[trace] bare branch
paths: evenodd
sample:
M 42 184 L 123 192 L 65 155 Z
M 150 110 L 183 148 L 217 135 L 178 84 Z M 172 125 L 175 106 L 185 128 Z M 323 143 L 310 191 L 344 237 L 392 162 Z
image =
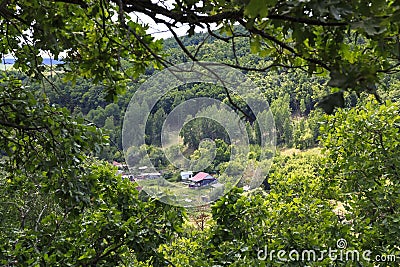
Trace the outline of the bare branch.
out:
M 206 42 L 210 36 L 211 35 L 207 35 L 203 40 L 198 46 L 194 55 L 194 57 L 198 57 L 197 56 L 200 50 Z
M 193 56 L 191 52 L 190 52 L 182 42 L 170 25 L 166 25 L 172 34 L 173 34 L 174 38 L 178 44 L 184 52 L 190 59 L 194 61 L 198 61 L 195 56 Z
M 238 59 L 236 52 L 235 39 L 233 38 L 231 39 L 232 43 L 232 49 L 234 56 L 236 64 L 236 65 L 240 65 Z M 232 30 L 233 36 L 235 36 L 234 32 L 231 26 L 230 27 L 231 32 Z

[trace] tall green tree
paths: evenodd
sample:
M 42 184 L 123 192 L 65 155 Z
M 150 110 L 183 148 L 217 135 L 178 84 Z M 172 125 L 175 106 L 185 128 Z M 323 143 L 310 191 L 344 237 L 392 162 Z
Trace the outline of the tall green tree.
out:
M 271 103 L 270 109 L 274 116 L 276 132 L 277 144 L 281 144 L 291 146 L 292 138 L 293 128 L 291 120 L 291 114 L 292 114 L 289 101 L 289 96 L 287 93 L 285 96 L 277 98 L 276 100 Z
M 322 130 L 322 137 L 323 143 L 326 148 L 326 161 L 327 167 L 325 171 L 326 182 L 331 186 L 336 186 L 340 189 L 334 197 L 342 202 L 347 212 L 346 219 L 352 222 L 354 238 L 353 242 L 359 246 L 372 251 L 376 254 L 382 254 L 399 253 L 398 238 L 392 238 L 399 235 L 400 223 L 400 213 L 399 209 L 400 191 L 399 175 L 400 171 L 399 152 L 400 144 L 399 125 L 400 121 L 399 104 L 388 101 L 381 105 L 369 99 L 365 104 L 349 110 L 341 110 L 334 116 L 330 117 Z

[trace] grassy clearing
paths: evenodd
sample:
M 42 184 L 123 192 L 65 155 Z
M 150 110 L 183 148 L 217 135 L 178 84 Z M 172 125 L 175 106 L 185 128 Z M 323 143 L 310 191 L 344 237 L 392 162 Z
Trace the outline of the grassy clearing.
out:
M 154 195 L 163 196 L 167 196 L 169 200 L 167 202 L 172 201 L 175 205 L 188 206 L 195 206 L 204 205 L 208 204 L 214 195 L 218 195 L 218 188 L 214 188 L 211 186 L 206 186 L 194 189 L 195 188 L 189 188 L 188 185 L 181 183 L 174 183 L 162 180 L 162 179 L 150 179 L 148 180 L 139 180 L 138 182 L 140 186 L 142 186 L 145 191 Z
M 320 155 L 322 152 L 320 147 L 315 147 L 313 148 L 302 150 L 295 148 L 284 148 L 278 149 L 278 153 L 279 153 L 283 156 L 291 156 L 300 154 L 307 155 L 313 154 L 314 155 Z

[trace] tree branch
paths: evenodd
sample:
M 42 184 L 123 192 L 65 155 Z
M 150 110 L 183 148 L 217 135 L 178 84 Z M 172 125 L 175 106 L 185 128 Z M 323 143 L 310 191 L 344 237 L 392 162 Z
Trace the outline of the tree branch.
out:
M 186 47 L 182 42 L 170 25 L 166 25 L 172 34 L 173 34 L 174 38 L 180 47 L 189 58 L 194 61 L 198 61 L 196 57 L 192 55 L 192 54 Z
M 273 20 L 280 20 L 293 22 L 297 23 L 301 23 L 309 25 L 322 26 L 346 26 L 349 24 L 346 22 L 326 22 L 318 20 L 312 20 L 307 18 L 293 17 L 282 15 L 278 15 L 274 14 L 276 15 L 268 15 L 267 18 Z
M 88 8 L 88 4 L 85 1 L 81 0 L 55 0 L 55 2 L 59 2 L 69 4 L 73 4 L 78 5 L 83 8 Z
M 297 52 L 294 48 L 272 36 L 265 32 L 261 30 L 254 27 L 254 26 L 249 29 L 248 29 L 250 33 L 256 34 L 268 40 L 269 40 L 278 45 L 282 48 L 290 52 L 295 56 L 303 59 L 311 63 L 317 64 L 318 65 L 324 68 L 329 71 L 330 71 L 331 68 L 326 64 L 320 60 L 314 58 L 306 57 L 305 57 Z M 238 20 L 241 25 L 246 27 L 246 22 L 242 20 Z
M 1 125 L 17 129 L 21 130 L 30 131 L 35 131 L 47 128 L 45 127 L 31 127 L 23 125 L 21 125 L 14 123 L 6 121 L 0 121 L 0 125 Z

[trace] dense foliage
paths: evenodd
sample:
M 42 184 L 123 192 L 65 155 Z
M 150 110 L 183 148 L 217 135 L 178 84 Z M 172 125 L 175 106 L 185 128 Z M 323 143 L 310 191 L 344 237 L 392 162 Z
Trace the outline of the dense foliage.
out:
M 159 245 L 167 241 L 175 232 L 179 232 L 184 216 L 183 210 L 161 204 L 155 200 L 143 201 L 133 183 L 127 180 L 122 180 L 111 166 L 92 157 L 94 148 L 100 150 L 105 141 L 99 129 L 92 125 L 88 125 L 81 119 L 73 119 L 65 108 L 55 108 L 47 102 L 39 102 L 34 96 L 35 92 L 30 92 L 21 87 L 21 81 L 5 77 L 1 82 L 1 112 L 2 116 L 1 141 L 2 154 L 1 163 L 0 215 L 1 220 L 0 245 L 1 254 L 0 261 L 2 265 L 36 266 L 41 265 L 93 265 L 112 266 L 116 264 L 136 260 L 148 260 L 157 265 L 161 258 L 155 251 Z
M 332 1 L 220 0 L 204 1 L 182 0 L 173 1 L 127 0 L 104 1 L 80 0 L 11 0 L 0 3 L 0 53 L 17 59 L 12 68 L 0 74 L 0 265 L 9 266 L 374 266 L 397 266 L 400 261 L 399 237 L 400 231 L 400 168 L 399 59 L 399 1 Z M 108 161 L 117 160 L 140 166 L 143 155 L 148 154 L 154 166 L 172 182 L 179 182 L 179 170 L 168 161 L 181 152 L 218 176 L 226 167 L 235 148 L 221 127 L 205 119 L 193 120 L 175 136 L 181 143 L 164 149 L 160 147 L 161 128 L 166 117 L 179 104 L 196 97 L 209 97 L 219 100 L 233 108 L 247 110 L 243 100 L 220 87 L 201 83 L 182 86 L 171 91 L 151 109 L 144 103 L 134 103 L 134 108 L 150 115 L 145 128 L 134 132 L 145 132 L 146 145 L 128 148 L 127 156 L 121 152 L 121 126 L 127 104 L 142 82 L 159 69 L 183 62 L 200 60 L 219 62 L 240 69 L 260 87 L 275 116 L 278 152 L 271 170 L 262 187 L 250 192 L 237 187 L 209 207 L 192 210 L 167 205 L 141 191 L 137 184 L 121 177 Z M 256 162 L 262 153 L 273 155 L 273 151 L 261 151 L 259 144 L 260 132 L 250 114 L 238 112 L 245 122 L 250 144 L 247 159 Z M 174 38 L 157 41 L 145 31 L 149 28 L 136 18 L 137 14 L 144 14 L 158 23 L 166 26 Z M 328 250 L 371 252 L 368 258 L 319 257 L 321 252 Z M 292 259 L 288 253 L 293 250 L 317 252 L 317 258 Z M 43 66 L 42 61 L 46 52 L 65 63 L 58 66 Z M 175 28 L 181 24 L 188 26 L 190 36 L 178 37 Z M 218 111 L 217 105 L 206 107 L 222 120 L 229 120 L 229 115 Z M 235 161 L 232 165 L 236 171 L 243 168 L 243 161 Z M 210 165 L 201 155 L 216 154 Z M 207 33 L 194 33 L 195 27 L 203 27 Z M 201 141 L 204 137 L 214 139 L 215 143 Z M 237 186 L 247 185 L 246 176 Z M 276 254 L 283 249 L 287 254 L 281 257 Z M 364 93 L 374 94 L 374 101 Z
M 340 189 L 334 197 L 339 201 L 343 202 L 347 211 L 346 220 L 352 221 L 354 233 L 359 233 L 358 239 L 353 241 L 360 247 L 369 249 L 375 253 L 387 253 L 398 250 L 398 240 L 400 225 L 399 203 L 400 195 L 399 184 L 400 164 L 399 159 L 400 133 L 400 116 L 398 103 L 387 102 L 381 105 L 373 101 L 367 101 L 365 105 L 348 111 L 340 111 L 325 123 L 323 133 L 324 145 L 327 149 L 326 154 L 326 162 L 327 166 L 324 172 L 328 186 L 336 186 Z
M 398 246 L 399 213 L 398 209 L 399 191 L 399 156 L 399 105 L 388 102 L 381 106 L 373 101 L 367 101 L 365 106 L 359 106 L 353 109 L 341 110 L 335 115 L 328 117 L 323 131 L 325 153 L 321 154 L 316 150 L 289 156 L 282 155 L 277 157 L 269 178 L 271 190 L 266 193 L 261 190 L 245 193 L 239 190 L 231 192 L 212 206 L 212 217 L 214 222 L 204 231 L 178 238 L 171 244 L 162 246 L 162 251 L 177 266 L 304 266 L 373 266 L 386 256 L 386 261 L 381 260 L 384 266 L 396 266 L 400 252 Z M 312 250 L 316 251 L 318 260 L 296 259 L 296 254 L 289 256 L 291 250 L 299 252 Z M 338 257 L 341 251 L 359 251 L 360 258 L 347 259 Z M 346 240 L 346 248 L 338 247 L 337 240 Z M 278 250 L 284 250 L 287 254 L 278 258 Z M 326 254 L 329 248 L 336 250 L 335 254 Z M 361 257 L 364 251 L 369 251 L 368 257 Z M 396 256 L 389 260 L 388 255 Z

